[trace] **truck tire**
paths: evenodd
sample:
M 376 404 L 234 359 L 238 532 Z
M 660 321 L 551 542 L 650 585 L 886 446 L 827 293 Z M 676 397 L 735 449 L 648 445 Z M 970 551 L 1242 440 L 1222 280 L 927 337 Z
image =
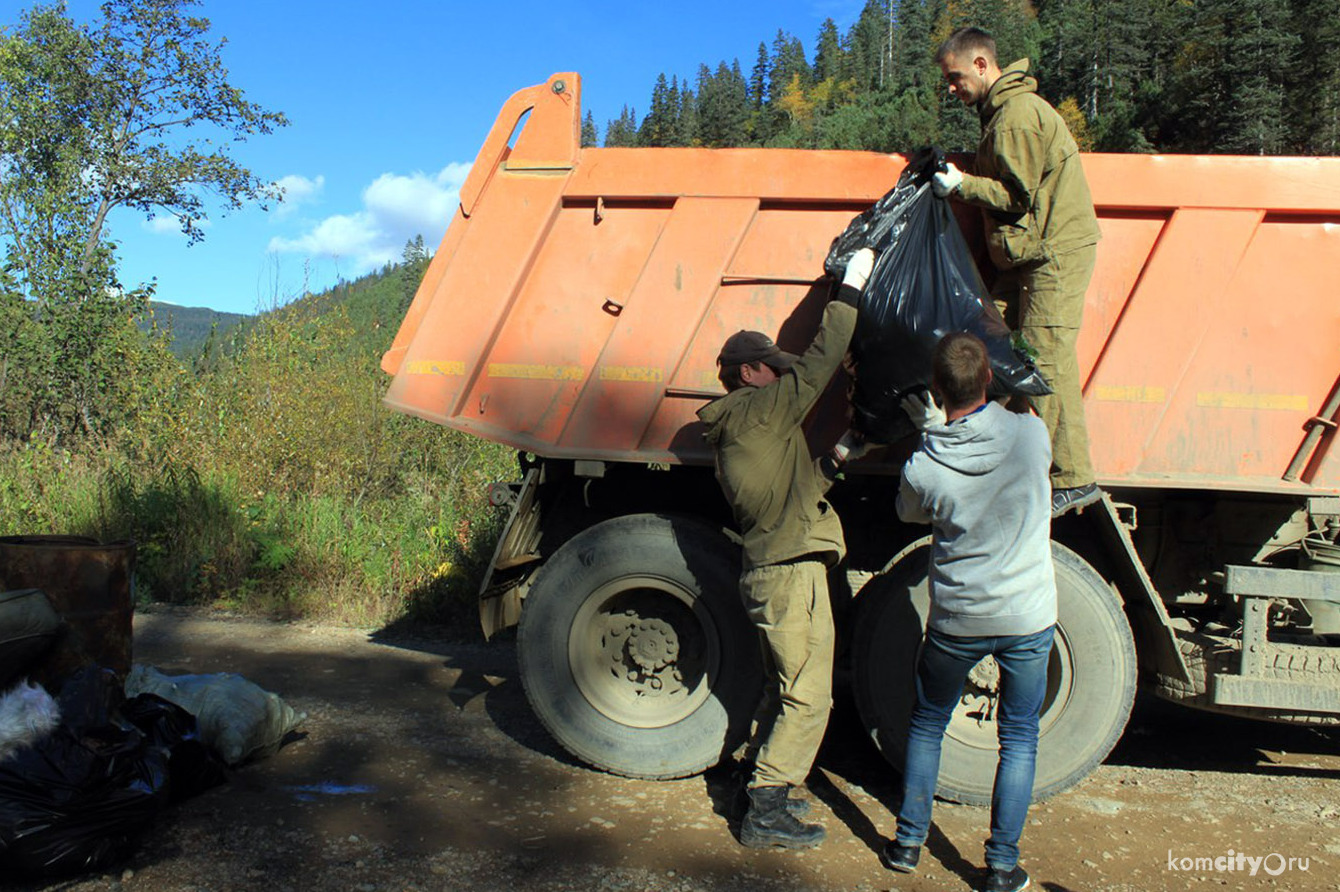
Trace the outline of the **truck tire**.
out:
M 1041 713 L 1034 802 L 1073 787 L 1101 763 L 1119 739 L 1128 719 L 1136 688 L 1136 658 L 1132 633 L 1117 596 L 1090 565 L 1063 545 L 1052 543 L 1058 591 L 1058 623 L 1048 676 L 1048 691 Z M 902 554 L 890 569 L 873 580 L 858 596 L 852 646 L 852 689 L 864 727 L 886 758 L 900 772 L 903 766 L 908 721 L 915 698 L 914 671 L 929 604 L 929 543 L 925 540 Z M 994 660 L 985 660 L 974 669 L 944 737 L 937 796 L 969 805 L 990 805 L 998 751 L 995 722 L 982 717 L 982 708 L 994 695 Z
M 613 518 L 589 528 L 565 543 L 538 572 L 526 598 L 519 625 L 518 648 L 521 681 L 532 708 L 548 731 L 568 752 L 592 766 L 631 778 L 663 779 L 691 776 L 717 763 L 743 740 L 762 691 L 762 666 L 756 633 L 737 594 L 741 552 L 717 529 L 695 519 L 665 515 L 641 514 Z

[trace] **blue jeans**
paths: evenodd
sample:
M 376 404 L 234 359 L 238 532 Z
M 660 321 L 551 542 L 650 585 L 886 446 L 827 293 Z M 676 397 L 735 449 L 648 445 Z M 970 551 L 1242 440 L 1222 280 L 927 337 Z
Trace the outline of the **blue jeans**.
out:
M 985 847 L 987 867 L 1008 871 L 1016 866 L 1019 856 L 1018 844 L 1030 804 L 1035 773 L 1040 708 L 1046 693 L 1048 664 L 1055 626 L 1030 635 L 991 637 L 958 637 L 928 629 L 917 666 L 916 685 L 917 701 L 910 720 L 902 802 L 897 821 L 896 843 L 911 846 L 923 845 L 929 832 L 944 731 L 960 698 L 968 673 L 985 656 L 994 655 L 1001 677 L 997 713 L 1000 753 L 993 789 L 991 813 L 991 833 Z

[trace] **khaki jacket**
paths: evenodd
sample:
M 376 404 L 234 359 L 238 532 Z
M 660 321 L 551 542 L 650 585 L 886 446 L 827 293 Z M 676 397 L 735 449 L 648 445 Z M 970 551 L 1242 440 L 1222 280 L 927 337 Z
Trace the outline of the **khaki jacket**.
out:
M 1078 147 L 1058 112 L 1036 93 L 1037 80 L 1027 73 L 1030 62 L 1026 58 L 1007 66 L 978 107 L 983 131 L 971 173 L 965 173 L 959 192 L 966 202 L 983 207 L 990 258 L 999 270 L 1048 259 L 1097 243 L 1100 233 L 1091 196 L 1079 158 Z
M 716 476 L 733 511 L 743 538 L 745 569 L 782 562 L 813 553 L 832 566 L 846 553 L 841 522 L 824 495 L 830 482 L 811 456 L 801 424 L 839 366 L 845 354 L 855 326 L 856 309 L 838 301 L 829 302 L 815 340 L 788 372 L 766 387 L 742 387 L 704 406 L 697 414 L 707 427 L 704 435 L 715 451 Z

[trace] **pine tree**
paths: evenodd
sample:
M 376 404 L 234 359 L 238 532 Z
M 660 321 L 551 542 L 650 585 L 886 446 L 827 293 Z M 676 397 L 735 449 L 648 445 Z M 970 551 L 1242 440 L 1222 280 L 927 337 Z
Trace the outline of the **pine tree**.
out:
M 580 144 L 583 148 L 599 145 L 598 133 L 592 112 L 588 110 L 583 121 L 580 140 Z
M 412 239 L 407 241 L 402 252 L 402 260 L 398 275 L 400 282 L 401 297 L 396 315 L 401 317 L 408 309 L 426 272 L 432 256 L 428 251 L 422 234 L 418 234 Z
M 1289 97 L 1289 105 L 1294 111 L 1291 150 L 1302 153 L 1331 155 L 1340 154 L 1340 71 L 1334 63 L 1334 52 L 1340 45 L 1340 0 L 1295 0 L 1294 21 L 1298 23 L 1300 40 L 1295 63 L 1288 73 L 1289 80 L 1286 86 Z
M 784 90 L 790 86 L 793 76 L 799 77 L 802 84 L 807 84 L 812 81 L 813 73 L 807 60 L 803 45 L 799 39 L 779 30 L 774 41 L 772 66 L 769 72 L 770 100 L 775 102 Z
M 813 73 L 807 60 L 802 43 L 796 38 L 779 29 L 773 43 L 770 69 L 768 75 L 768 94 L 767 101 L 756 118 L 755 139 L 765 145 L 770 144 L 789 127 L 791 118 L 782 107 L 782 99 L 789 94 L 794 95 L 797 83 L 802 88 L 808 87 L 813 78 Z
M 1177 74 L 1169 90 L 1177 116 L 1166 133 L 1173 147 L 1181 151 L 1267 154 L 1282 151 L 1287 142 L 1287 128 L 1282 112 L 1285 100 L 1284 75 L 1299 37 L 1285 30 L 1288 14 L 1286 0 L 1202 0 L 1189 12 Z
M 638 131 L 635 112 L 631 107 L 624 105 L 619 118 L 610 121 L 606 128 L 605 147 L 631 147 L 637 145 L 637 137 Z
M 929 95 L 924 94 L 917 97 L 915 109 L 927 108 L 934 91 L 943 90 L 941 73 L 934 59 L 939 43 L 932 38 L 932 29 L 935 19 L 935 0 L 897 0 L 892 38 L 889 87 L 897 93 L 905 90 L 932 91 Z
M 840 36 L 836 24 L 832 18 L 827 18 L 822 24 L 817 38 L 814 68 L 815 81 L 831 80 L 836 82 L 842 78 L 843 56 Z
M 677 76 L 672 76 L 665 100 L 665 114 L 668 124 L 666 138 L 666 145 L 675 146 L 683 145 L 680 134 L 681 126 L 682 100 Z
M 1300 38 L 1288 29 L 1290 14 L 1287 0 L 1228 0 L 1225 13 L 1229 28 L 1229 52 L 1233 72 L 1230 76 L 1230 103 L 1217 130 L 1217 145 L 1214 150 L 1258 154 L 1279 154 L 1288 147 L 1288 125 L 1285 119 L 1286 99 L 1284 80 Z
M 686 81 L 680 93 L 680 106 L 676 139 L 676 145 L 683 146 L 693 146 L 699 144 L 697 101 L 694 91 L 689 89 Z
M 663 72 L 658 77 L 651 96 L 650 110 L 637 131 L 637 144 L 646 147 L 662 147 L 671 145 L 674 136 L 678 106 L 677 96 L 672 101 L 669 85 Z
M 748 126 L 751 114 L 747 86 L 737 61 L 732 68 L 721 62 L 714 74 L 704 65 L 700 67 L 697 97 L 699 143 L 708 147 L 727 147 L 744 145 L 748 140 Z
M 752 108 L 756 111 L 760 109 L 766 101 L 768 96 L 768 73 L 771 67 L 771 63 L 766 43 L 760 42 L 758 48 L 756 62 L 752 70 L 749 86 L 749 96 Z
M 850 75 L 860 90 L 871 91 L 883 88 L 888 68 L 888 28 L 889 8 L 887 0 L 868 0 L 848 34 L 848 53 L 850 60 Z
M 968 0 L 968 2 L 950 4 L 947 9 L 953 29 L 969 25 L 980 27 L 991 33 L 996 42 L 999 60 L 1003 66 L 1020 58 L 1038 59 L 1041 47 L 1041 32 L 1030 0 Z
M 1056 106 L 1072 96 L 1088 122 L 1093 122 L 1095 138 L 1101 147 L 1112 150 L 1142 149 L 1148 145 L 1135 123 L 1136 95 L 1151 74 L 1151 66 L 1157 69 L 1159 42 L 1151 38 L 1160 26 L 1156 7 L 1167 5 L 1160 0 L 1050 0 L 1040 6 L 1038 22 L 1043 31 L 1042 49 L 1034 69 L 1039 78 L 1042 93 Z

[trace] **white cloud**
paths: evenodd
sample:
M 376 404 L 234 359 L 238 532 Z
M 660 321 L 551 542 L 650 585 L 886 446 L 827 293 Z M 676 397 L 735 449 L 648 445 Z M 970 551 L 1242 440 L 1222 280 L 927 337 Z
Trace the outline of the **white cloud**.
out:
M 278 180 L 275 185 L 282 189 L 284 197 L 275 207 L 273 213 L 276 218 L 286 217 L 301 206 L 312 203 L 319 199 L 325 184 L 324 175 L 318 175 L 314 180 L 298 175 L 288 175 Z
M 142 228 L 155 235 L 179 236 L 184 237 L 181 228 L 181 221 L 177 216 L 170 214 L 166 215 L 157 215 L 141 222 Z M 208 230 L 212 225 L 212 221 L 205 219 L 198 219 L 194 225 L 198 230 Z
M 331 257 L 352 264 L 352 275 L 361 275 L 400 258 L 406 242 L 420 234 L 429 246 L 435 246 L 445 231 L 459 201 L 459 191 L 470 169 L 470 164 L 452 163 L 433 175 L 418 172 L 407 175 L 385 173 L 376 178 L 362 193 L 363 208 L 353 213 L 330 216 L 313 225 L 297 238 L 274 237 L 269 244 L 269 251 L 279 253 L 298 253 L 313 257 Z

